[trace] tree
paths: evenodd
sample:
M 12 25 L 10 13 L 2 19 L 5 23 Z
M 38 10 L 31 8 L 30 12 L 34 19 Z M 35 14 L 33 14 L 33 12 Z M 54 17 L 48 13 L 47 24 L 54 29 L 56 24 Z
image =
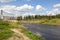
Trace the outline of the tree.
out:
M 22 20 L 22 16 L 18 16 L 17 19 L 18 21 Z
M 20 24 L 20 20 L 22 20 L 22 16 L 18 16 L 17 18 L 18 24 Z

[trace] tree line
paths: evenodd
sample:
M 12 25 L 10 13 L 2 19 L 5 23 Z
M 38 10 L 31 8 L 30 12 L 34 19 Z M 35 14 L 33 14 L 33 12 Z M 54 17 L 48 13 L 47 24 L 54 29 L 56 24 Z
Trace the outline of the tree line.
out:
M 56 18 L 60 18 L 60 14 L 57 15 L 48 15 L 50 16 L 46 15 L 36 15 L 32 16 L 34 15 L 30 16 L 31 15 L 27 16 L 23 16 L 25 17 L 19 16 L 17 18 L 17 20 L 30 20 L 41 19 L 50 19 L 48 20 Z

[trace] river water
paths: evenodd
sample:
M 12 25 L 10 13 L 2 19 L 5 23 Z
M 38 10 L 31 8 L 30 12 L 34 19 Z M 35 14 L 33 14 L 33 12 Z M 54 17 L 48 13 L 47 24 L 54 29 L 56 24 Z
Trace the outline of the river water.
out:
M 39 35 L 47 40 L 60 40 L 60 26 L 49 25 L 43 24 L 34 24 L 26 23 L 22 23 L 23 26 L 27 27 L 27 29 L 33 33 L 36 33 L 41 34 Z

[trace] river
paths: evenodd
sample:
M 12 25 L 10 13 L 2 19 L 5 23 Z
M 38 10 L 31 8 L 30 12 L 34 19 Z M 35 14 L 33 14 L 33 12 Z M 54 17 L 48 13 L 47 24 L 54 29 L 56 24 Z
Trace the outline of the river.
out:
M 47 40 L 60 40 L 60 26 L 49 25 L 43 24 L 36 24 L 26 23 L 22 23 L 23 26 L 27 27 L 27 29 L 33 33 L 36 33 L 41 34 L 39 35 Z

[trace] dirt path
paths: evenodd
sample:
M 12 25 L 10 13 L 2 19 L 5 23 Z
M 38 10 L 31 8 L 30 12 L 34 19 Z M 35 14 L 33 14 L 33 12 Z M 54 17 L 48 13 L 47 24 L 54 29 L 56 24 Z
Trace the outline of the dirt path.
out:
M 18 30 L 19 29 L 11 29 L 14 33 L 15 31 L 15 35 L 16 34 L 22 38 L 19 39 L 15 37 L 14 36 L 15 39 L 12 38 L 14 37 L 9 38 L 9 40 L 32 40 L 29 38 Z

